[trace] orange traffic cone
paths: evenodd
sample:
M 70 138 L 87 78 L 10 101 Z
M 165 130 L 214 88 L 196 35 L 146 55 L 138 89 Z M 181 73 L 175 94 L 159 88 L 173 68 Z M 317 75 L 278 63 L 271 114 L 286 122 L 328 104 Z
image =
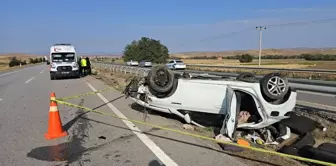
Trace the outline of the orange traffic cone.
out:
M 44 134 L 45 138 L 49 140 L 49 139 L 53 139 L 66 136 L 69 134 L 67 132 L 63 130 L 61 121 L 59 113 L 57 104 L 55 101 L 51 101 L 50 103 L 49 118 L 48 132 Z M 55 99 L 55 93 L 51 93 L 50 99 Z

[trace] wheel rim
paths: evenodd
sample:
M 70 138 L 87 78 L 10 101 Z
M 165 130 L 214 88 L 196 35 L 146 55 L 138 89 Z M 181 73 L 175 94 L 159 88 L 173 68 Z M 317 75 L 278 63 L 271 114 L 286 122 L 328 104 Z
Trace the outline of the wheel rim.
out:
M 286 82 L 283 78 L 276 76 L 271 78 L 270 78 L 267 83 L 267 88 L 268 92 L 275 96 L 278 96 L 282 94 L 285 90 L 287 85 L 286 86 Z
M 161 70 L 159 71 L 155 74 L 154 79 L 155 84 L 159 85 L 159 86 L 163 87 L 168 83 L 169 79 L 167 75 L 164 71 Z

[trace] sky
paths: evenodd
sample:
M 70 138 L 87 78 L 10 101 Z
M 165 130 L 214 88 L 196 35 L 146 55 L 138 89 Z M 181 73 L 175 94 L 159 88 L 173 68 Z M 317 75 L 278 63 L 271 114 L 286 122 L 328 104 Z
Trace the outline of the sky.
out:
M 336 0 L 281 0 L 276 1 L 264 0 L 253 1 L 249 0 L 176 0 L 162 1 L 156 0 L 101 0 L 97 1 L 87 0 L 59 0 L 55 1 L 37 0 L 0 0 L 0 53 L 14 53 L 47 54 L 51 45 L 58 43 L 72 43 L 80 54 L 119 54 L 123 51 L 125 46 L 134 40 L 138 40 L 142 37 L 148 37 L 158 40 L 168 47 L 170 53 L 199 51 L 217 51 L 259 49 L 259 31 L 254 27 L 259 26 L 266 26 L 266 30 L 262 31 L 262 48 L 329 47 L 336 47 Z M 291 22 L 322 20 L 335 18 L 334 21 L 306 24 L 295 24 L 284 26 L 269 26 L 276 24 L 285 24 Z

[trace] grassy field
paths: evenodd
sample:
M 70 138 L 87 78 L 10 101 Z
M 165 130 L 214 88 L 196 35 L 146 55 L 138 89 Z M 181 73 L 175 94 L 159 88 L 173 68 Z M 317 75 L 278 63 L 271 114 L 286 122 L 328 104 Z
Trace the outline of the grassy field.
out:
M 261 66 L 265 68 L 269 67 L 274 68 L 306 68 L 325 69 L 336 69 L 336 61 L 308 61 L 301 59 L 261 59 Z M 215 60 L 195 59 L 181 59 L 187 64 L 196 64 L 203 65 L 224 66 L 244 66 L 249 67 L 254 66 L 258 67 L 258 60 L 254 58 L 253 62 L 249 63 L 240 63 L 239 60 L 231 60 L 227 59 L 219 60 Z
M 311 54 L 336 54 L 336 48 L 290 48 L 286 49 L 263 49 L 262 51 L 262 55 L 284 55 L 288 56 L 290 55 Z M 225 57 L 230 56 L 247 53 L 254 56 L 258 56 L 259 54 L 259 50 L 234 50 L 232 51 L 209 52 L 192 52 L 176 53 L 169 55 L 173 57 L 185 58 L 190 57 L 209 56 L 209 57 L 214 56 L 218 56 Z
M 247 72 L 251 72 L 262 75 L 272 72 L 272 70 L 261 70 L 239 69 L 216 68 L 196 67 L 188 66 L 189 65 L 198 65 L 221 66 L 230 66 L 253 67 L 258 67 L 258 59 L 254 59 L 252 63 L 241 63 L 237 60 L 221 59 L 223 60 L 209 59 L 211 60 L 201 59 L 180 59 L 187 65 L 187 69 L 194 70 L 208 71 L 221 72 L 229 72 L 238 73 Z M 302 68 L 311 69 L 336 69 L 336 61 L 308 61 L 301 59 L 261 59 L 261 67 L 266 68 L 278 68 L 295 69 L 299 68 L 304 69 Z M 303 72 L 285 72 L 280 72 L 287 77 L 300 78 L 315 79 L 322 80 L 336 80 L 336 73 L 333 74 L 331 73 Z M 126 64 L 120 59 L 113 63 L 120 64 Z M 105 59 L 104 62 L 112 62 L 112 59 Z
M 265 60 L 261 60 L 261 67 L 266 68 L 278 68 L 295 69 L 299 68 L 304 69 L 302 68 L 311 69 L 336 69 L 336 61 L 308 61 L 300 59 L 271 59 L 273 60 L 267 59 L 263 59 Z M 229 66 L 254 67 L 258 67 L 258 60 L 253 60 L 253 62 L 245 64 L 241 63 L 237 60 L 229 60 L 225 59 L 221 60 L 214 60 L 182 59 L 187 64 L 192 64 L 220 66 Z M 324 80 L 336 80 L 336 73 L 328 73 L 306 72 L 287 72 L 283 71 L 285 72 L 281 72 L 284 76 L 296 78 L 304 78 Z M 260 70 L 238 69 L 215 68 L 195 67 L 191 67 L 191 66 L 187 69 L 196 70 L 208 71 L 223 72 L 234 72 L 238 73 L 247 72 L 251 72 L 263 75 L 272 72 L 271 70 Z
M 13 68 L 18 68 L 16 67 L 9 67 L 8 64 L 13 57 L 15 57 L 20 60 L 22 61 L 26 60 L 27 64 L 29 62 L 29 58 L 39 58 L 43 56 L 34 55 L 24 54 L 8 54 L 4 55 L 0 54 L 0 71 L 9 70 Z

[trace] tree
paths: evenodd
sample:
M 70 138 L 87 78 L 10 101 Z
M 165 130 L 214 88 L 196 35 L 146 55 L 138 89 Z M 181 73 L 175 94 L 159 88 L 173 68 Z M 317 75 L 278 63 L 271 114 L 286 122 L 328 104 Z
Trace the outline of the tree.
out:
M 32 64 L 34 63 L 34 59 L 33 58 L 29 58 L 29 63 Z
M 253 56 L 249 54 L 242 54 L 239 59 L 240 62 L 243 63 L 249 63 L 253 61 Z
M 135 61 L 147 60 L 152 62 L 155 63 L 164 63 L 169 57 L 169 53 L 168 49 L 165 45 L 161 44 L 159 40 L 151 39 L 146 37 L 142 37 L 141 39 L 137 41 L 133 41 L 125 47 L 124 52 L 123 51 L 124 56 L 122 57 L 124 61 L 134 60 Z
M 8 65 L 9 65 L 9 67 L 17 66 L 20 65 L 21 61 L 19 60 L 15 57 L 13 57 L 10 61 Z

